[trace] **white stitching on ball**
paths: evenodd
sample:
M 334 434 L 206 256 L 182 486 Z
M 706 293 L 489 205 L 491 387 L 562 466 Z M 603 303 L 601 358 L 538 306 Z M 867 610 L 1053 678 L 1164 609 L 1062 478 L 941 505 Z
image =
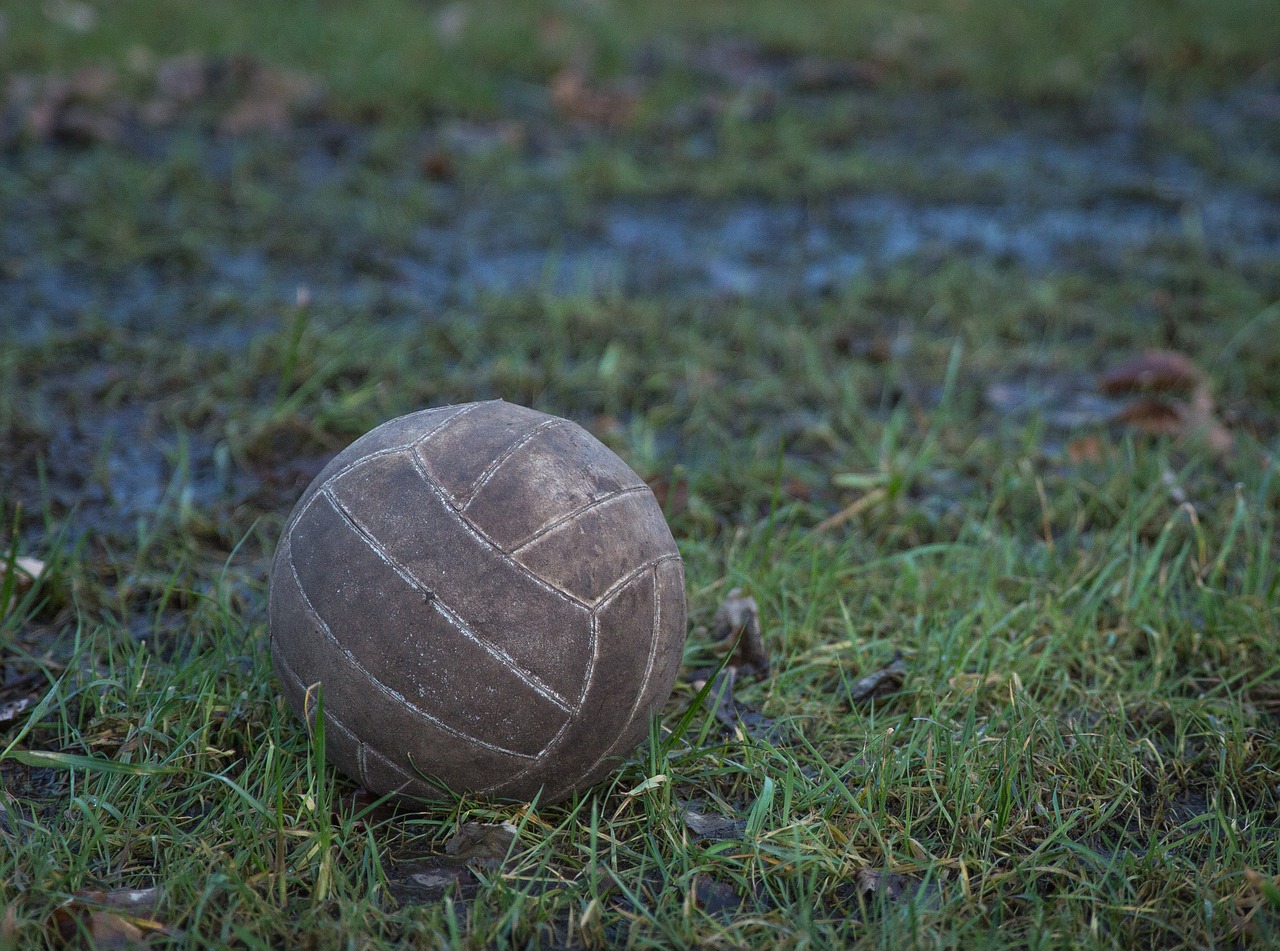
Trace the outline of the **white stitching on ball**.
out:
M 514 557 L 523 549 L 564 525 L 593 510 L 628 495 L 648 491 L 648 486 L 643 484 L 617 490 L 584 504 L 574 511 L 550 520 L 512 548 L 511 553 Z
M 285 544 L 289 546 L 287 557 L 292 576 L 305 606 L 317 622 L 326 638 L 332 643 L 354 668 L 362 674 L 374 688 L 407 711 L 420 717 L 435 726 L 460 739 L 501 754 L 532 760 L 532 755 L 504 748 L 470 735 L 437 718 L 414 704 L 393 688 L 381 681 L 363 666 L 360 662 L 335 636 L 327 623 L 312 604 L 303 587 L 295 564 L 292 558 L 291 545 L 287 539 Z M 318 493 L 317 497 L 325 493 Z
M 566 713 L 573 712 L 570 704 L 552 688 L 534 674 L 525 670 L 502 648 L 488 642 L 472 631 L 459 614 L 450 607 L 407 567 L 392 556 L 375 536 L 330 489 L 326 488 L 322 493 L 343 519 L 375 555 L 405 582 L 420 593 L 430 597 L 430 606 L 464 637 L 483 650 L 535 692 Z
M 459 499 L 461 511 L 465 511 L 488 482 L 497 475 L 498 471 L 510 458 L 527 445 L 539 434 L 545 430 L 567 424 L 567 420 L 552 418 L 543 421 L 523 435 L 504 452 L 491 462 L 474 483 L 464 499 Z

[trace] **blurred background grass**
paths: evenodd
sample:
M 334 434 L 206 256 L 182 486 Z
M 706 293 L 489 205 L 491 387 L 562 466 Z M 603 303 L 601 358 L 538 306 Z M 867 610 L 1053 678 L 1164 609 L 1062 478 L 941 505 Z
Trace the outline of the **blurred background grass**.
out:
M 0 70 L 63 70 L 88 63 L 136 64 L 150 54 L 251 52 L 283 65 L 309 70 L 327 81 L 342 108 L 354 114 L 492 113 L 513 106 L 512 82 L 542 83 L 570 61 L 606 76 L 624 71 L 642 54 L 658 57 L 668 45 L 729 33 L 783 55 L 811 54 L 863 61 L 890 86 L 915 90 L 960 85 L 980 92 L 1025 99 L 1082 97 L 1116 81 L 1161 94 L 1220 88 L 1280 67 L 1280 18 L 1270 0 L 1136 0 L 1120 3 L 1103 0 L 902 0 L 810 0 L 801 4 L 782 0 L 657 0 L 633 4 L 607 0 L 427 3 L 420 0 L 280 0 L 268 4 L 246 0 L 126 0 L 111 3 L 55 0 L 9 5 L 0 56 Z

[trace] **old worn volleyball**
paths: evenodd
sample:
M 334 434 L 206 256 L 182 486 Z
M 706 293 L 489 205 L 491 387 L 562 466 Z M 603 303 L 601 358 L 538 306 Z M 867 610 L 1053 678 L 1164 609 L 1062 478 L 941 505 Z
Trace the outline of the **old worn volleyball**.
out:
M 674 541 L 651 490 L 617 455 L 571 421 L 500 401 L 432 408 L 387 422 L 343 450 L 313 481 L 287 521 L 272 567 L 270 602 L 271 653 L 287 699 L 298 715 L 313 718 L 322 707 L 328 758 L 370 790 L 426 798 L 462 791 L 502 799 L 555 801 L 603 780 L 648 732 L 651 717 L 667 700 L 679 668 L 685 636 L 683 569 Z

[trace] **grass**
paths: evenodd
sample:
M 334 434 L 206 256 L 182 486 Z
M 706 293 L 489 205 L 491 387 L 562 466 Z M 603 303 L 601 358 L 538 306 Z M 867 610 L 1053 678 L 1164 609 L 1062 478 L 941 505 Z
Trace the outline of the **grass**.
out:
M 44 70 L 105 61 L 123 66 L 141 50 L 162 56 L 193 50 L 224 53 L 248 51 L 324 76 L 348 110 L 480 112 L 510 108 L 523 83 L 542 83 L 575 59 L 606 75 L 624 72 L 640 51 L 726 34 L 747 38 L 780 55 L 812 54 L 869 61 L 895 86 L 914 89 L 956 84 L 1017 97 L 1088 95 L 1101 81 L 1132 80 L 1165 91 L 1220 87 L 1277 67 L 1280 34 L 1265 0 L 1231 0 L 1208 7 L 1186 0 L 1173 4 L 1147 0 L 1125 4 L 1039 0 L 1011 7 L 1000 0 L 913 0 L 903 3 L 809 0 L 801 10 L 776 0 L 729 3 L 576 4 L 537 0 L 425 5 L 407 0 L 362 0 L 353 4 L 298 0 L 265 5 L 239 0 L 204 5 L 130 0 L 118 3 L 85 2 L 89 20 L 59 13 L 74 5 L 23 5 L 5 13 L 8 29 L 0 54 L 11 68 Z M 659 72 L 659 89 L 689 81 L 679 61 Z
M 476 6 L 451 47 L 439 34 L 440 10 L 391 1 L 375 4 L 99 5 L 90 31 L 49 26 L 45 4 L 6 9 L 2 68 L 56 72 L 89 62 L 128 63 L 128 49 L 244 51 L 322 74 L 343 120 L 363 122 L 318 184 L 312 131 L 231 142 L 189 123 L 136 147 L 11 145 L 0 157 L 0 289 L 44 282 L 56 307 L 20 313 L 0 297 L 0 488 L 4 517 L 0 634 L 0 946 L 65 946 L 76 927 L 105 944 L 109 929 L 184 947 L 837 947 L 1231 947 L 1274 944 L 1280 927 L 1280 691 L 1277 446 L 1280 272 L 1266 257 L 1241 262 L 1188 240 L 1103 266 L 1035 272 L 970 254 L 910 257 L 818 296 L 731 299 L 666 292 L 586 294 L 548 286 L 423 309 L 394 296 L 397 260 L 415 255 L 422 222 L 444 225 L 454 205 L 413 169 L 443 119 L 522 115 L 539 147 L 477 160 L 451 186 L 535 221 L 549 202 L 571 217 L 604 194 L 804 197 L 873 187 L 925 201 L 974 202 L 1000 188 L 978 175 L 936 178 L 910 163 L 858 151 L 859 134 L 898 125 L 906 102 L 926 143 L 957 102 L 992 136 L 1036 119 L 1041 98 L 1101 95 L 1116 77 L 1146 89 L 1152 147 L 1175 149 L 1234 187 L 1263 189 L 1274 157 L 1238 156 L 1182 117 L 1177 99 L 1267 75 L 1278 44 L 1259 5 L 1051 4 L 813 4 L 806 18 L 776 4 L 508 5 Z M 682 679 L 647 744 L 603 786 L 554 807 L 457 800 L 393 811 L 324 765 L 324 731 L 309 734 L 283 702 L 267 651 L 268 562 L 291 505 L 328 456 L 382 420 L 423 406 L 499 396 L 579 420 L 659 487 L 687 567 L 690 628 L 685 671 L 719 663 L 706 630 L 721 599 L 740 586 L 759 602 L 773 673 L 737 682 L 736 703 L 778 721 L 783 735 L 729 734 Z M 705 126 L 663 132 L 680 102 L 725 91 L 673 57 L 644 89 L 634 127 L 585 135 L 549 114 L 540 90 L 587 36 L 592 77 L 626 84 L 646 43 L 664 50 L 733 33 L 761 64 L 812 54 L 884 59 L 884 86 L 815 100 L 788 93 L 763 118 L 741 102 L 716 119 L 723 155 L 703 162 L 692 148 Z M 1155 346 L 1178 348 L 1204 369 L 1237 441 L 1233 454 L 1100 423 L 1064 429 L 1056 394 L 1092 394 L 1096 372 Z M 418 881 L 466 822 L 517 826 L 510 850 L 439 896 Z M 898 690 L 857 700 L 856 683 L 902 654 L 907 673 Z M 44 578 L 24 593 L 13 568 L 21 554 L 47 560 Z M 696 835 L 689 808 L 727 821 L 724 837 Z M 568 31 L 548 47 L 527 42 L 550 14 Z M 993 383 L 1027 396 L 1025 410 L 1000 409 Z M 154 888 L 142 905 L 120 908 L 122 890 Z
M 889 282 L 778 323 L 742 304 L 701 308 L 682 321 L 645 302 L 542 298 L 494 302 L 473 321 L 388 330 L 359 315 L 286 320 L 239 360 L 169 337 L 135 339 L 90 326 L 18 361 L 56 375 L 90 349 L 126 372 L 116 402 L 167 391 L 166 413 L 195 437 L 221 432 L 236 463 L 260 474 L 339 444 L 384 417 L 420 404 L 504 395 L 584 419 L 648 475 L 684 471 L 690 503 L 671 517 L 689 570 L 690 668 L 713 658 L 703 627 L 728 587 L 747 587 L 760 603 L 776 672 L 737 697 L 789 726 L 795 744 L 727 738 L 694 706 L 689 730 L 643 751 L 603 788 L 559 806 L 531 809 L 462 799 L 418 813 L 374 813 L 328 770 L 277 692 L 266 646 L 264 577 L 290 491 L 185 503 L 180 467 L 161 504 L 128 537 L 82 536 L 4 624 L 8 669 L 38 674 L 43 707 L 6 740 L 4 896 L 18 941 L 35 941 L 52 909 L 82 889 L 163 886 L 157 919 L 180 929 L 189 944 L 271 945 L 301 933 L 319 947 L 359 941 L 452 940 L 461 945 L 827 945 L 858 938 L 889 946 L 1203 946 L 1271 935 L 1276 911 L 1255 877 L 1277 875 L 1276 610 L 1276 486 L 1262 446 L 1249 438 L 1236 459 L 1219 462 L 1188 448 L 1105 435 L 1105 460 L 1073 465 L 1031 425 L 1003 424 L 981 405 L 987 375 L 1067 351 L 1081 360 L 1080 327 L 1121 288 L 1043 285 L 1038 295 L 1062 301 L 1034 341 L 1009 342 L 1012 314 L 970 319 L 976 301 L 1015 298 L 1016 276 L 956 271 L 909 288 Z M 387 888 L 468 820 L 521 825 L 516 851 L 471 900 L 396 905 Z M 911 360 L 877 365 L 833 351 L 831 331 L 879 327 L 879 307 L 905 313 L 926 337 Z M 813 526 L 840 498 L 829 477 L 852 471 L 901 488 L 842 529 L 818 533 Z M 849 701 L 852 683 L 902 651 L 910 669 L 903 689 L 868 705 Z M 683 801 L 747 824 L 737 839 L 698 842 L 683 823 Z M 858 894 L 858 870 L 881 869 L 924 882 L 913 901 Z M 950 369 L 950 396 L 893 405 L 904 376 L 932 390 Z M 1275 405 L 1253 370 L 1274 358 L 1258 352 L 1244 362 L 1240 398 Z M 734 914 L 705 915 L 691 898 L 716 885 L 743 903 Z M 695 691 L 682 685 L 667 707 L 667 730 L 686 716 Z M 1197 352 L 1205 361 L 1244 321 L 1218 326 Z M 292 360 L 298 389 L 273 394 L 274 370 Z M 1111 325 L 1089 345 L 1120 345 L 1130 331 Z M 620 353 L 612 380 L 597 373 L 608 347 Z

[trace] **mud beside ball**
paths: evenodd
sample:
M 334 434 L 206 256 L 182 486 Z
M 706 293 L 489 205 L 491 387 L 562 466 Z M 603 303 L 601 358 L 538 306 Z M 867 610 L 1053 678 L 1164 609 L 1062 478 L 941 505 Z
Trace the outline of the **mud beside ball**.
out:
M 618 456 L 573 422 L 497 400 L 430 409 L 384 423 L 336 456 L 307 489 L 288 520 L 271 569 L 270 618 L 273 661 L 290 705 L 302 716 L 315 716 L 316 684 L 323 698 L 327 755 L 339 768 L 369 789 L 423 799 L 463 791 L 500 799 L 555 801 L 601 781 L 647 734 L 651 716 L 666 703 L 679 667 L 685 636 L 683 568 L 673 539 L 651 490 Z

